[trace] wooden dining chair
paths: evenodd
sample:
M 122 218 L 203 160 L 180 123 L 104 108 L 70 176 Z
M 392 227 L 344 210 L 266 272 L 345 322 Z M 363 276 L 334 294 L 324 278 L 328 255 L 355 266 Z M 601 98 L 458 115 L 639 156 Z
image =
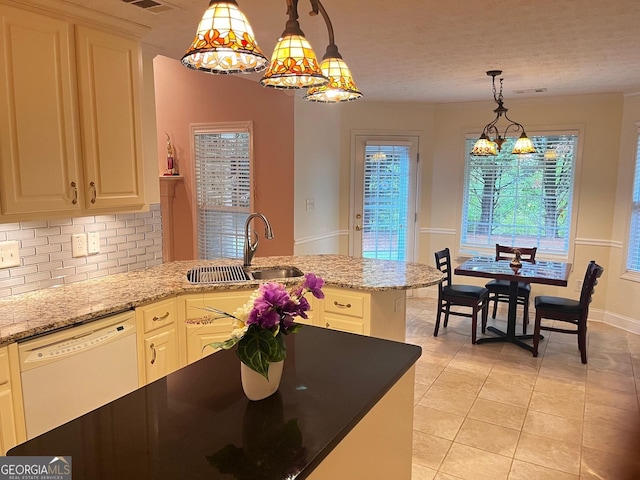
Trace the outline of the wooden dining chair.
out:
M 445 313 L 443 326 L 446 328 L 448 324 L 449 315 L 453 315 L 472 318 L 472 344 L 476 343 L 477 320 L 478 312 L 482 312 L 481 328 L 483 333 L 485 332 L 488 314 L 488 303 L 489 293 L 487 289 L 480 286 L 456 284 L 452 284 L 452 274 L 449 248 L 435 252 L 435 257 L 436 267 L 445 274 L 443 281 L 439 284 L 438 295 L 438 307 L 434 333 L 437 338 L 442 314 Z M 454 311 L 450 311 L 452 306 L 456 306 L 471 307 L 472 313 Z
M 509 297 L 510 281 L 496 279 L 488 282 L 485 286 L 489 292 L 489 302 L 493 302 L 492 318 L 496 319 L 497 307 L 499 302 L 509 303 Z M 514 249 L 520 250 L 520 260 L 525 262 L 534 263 L 537 250 L 537 247 L 515 247 L 496 244 L 496 248 L 495 257 L 496 261 L 501 260 L 511 260 L 514 255 Z M 525 282 L 518 282 L 517 305 L 523 305 L 523 334 L 526 334 L 527 326 L 529 322 L 529 303 L 531 288 L 530 284 Z
M 537 357 L 541 330 L 573 334 L 578 335 L 578 345 L 583 365 L 587 363 L 587 357 L 586 338 L 589 307 L 595 287 L 604 269 L 592 260 L 588 265 L 583 282 L 579 301 L 562 297 L 548 296 L 537 296 L 534 301 L 536 312 L 533 341 L 533 356 Z M 572 323 L 576 328 L 563 328 L 541 325 L 542 318 Z

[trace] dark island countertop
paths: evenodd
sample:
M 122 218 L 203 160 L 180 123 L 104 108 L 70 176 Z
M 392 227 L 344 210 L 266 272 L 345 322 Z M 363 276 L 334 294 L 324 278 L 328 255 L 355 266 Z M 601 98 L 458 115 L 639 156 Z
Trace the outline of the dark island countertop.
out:
M 244 395 L 240 382 L 240 363 L 234 351 L 222 351 L 207 357 L 66 424 L 11 449 L 7 455 L 45 455 L 72 456 L 73 480 L 143 480 L 226 479 L 277 480 L 306 478 L 350 431 L 411 367 L 421 354 L 421 347 L 375 338 L 306 326 L 299 333 L 286 337 L 288 351 L 281 384 L 277 393 L 263 401 L 251 402 Z

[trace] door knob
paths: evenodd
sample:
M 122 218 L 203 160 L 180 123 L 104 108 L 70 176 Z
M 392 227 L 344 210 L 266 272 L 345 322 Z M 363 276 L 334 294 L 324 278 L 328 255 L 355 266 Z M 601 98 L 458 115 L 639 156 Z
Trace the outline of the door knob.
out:
M 355 228 L 356 231 L 358 231 L 362 230 L 362 227 L 360 225 L 356 225 Z

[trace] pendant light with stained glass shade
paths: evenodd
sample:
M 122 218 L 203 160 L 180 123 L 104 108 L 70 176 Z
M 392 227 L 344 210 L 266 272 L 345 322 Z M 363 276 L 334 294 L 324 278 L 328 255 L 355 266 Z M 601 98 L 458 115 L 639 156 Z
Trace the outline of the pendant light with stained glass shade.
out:
M 211 0 L 199 24 L 195 39 L 181 61 L 186 67 L 214 74 L 226 74 L 258 72 L 264 70 L 267 64 L 267 59 L 257 44 L 251 27 L 246 17 L 240 10 L 235 0 Z
M 327 13 L 323 6 L 319 0 L 312 0 L 312 7 L 318 8 L 324 19 L 327 26 L 329 37 L 329 43 L 320 66 L 323 73 L 330 81 L 323 86 L 310 88 L 307 93 L 303 98 L 308 101 L 327 103 L 335 103 L 356 100 L 363 96 L 356 86 L 349 68 L 342 58 L 334 41 L 334 34 L 332 25 Z
M 260 82 L 262 86 L 285 89 L 298 88 L 308 88 L 328 84 L 328 78 L 324 76 L 318 62 L 314 51 L 302 32 L 298 20 L 297 5 L 299 0 L 287 0 L 287 13 L 289 17 L 285 29 L 275 47 L 268 68 Z
M 525 154 L 535 153 L 536 151 L 532 141 L 527 136 L 523 126 L 519 123 L 512 120 L 507 116 L 508 109 L 503 106 L 503 79 L 500 77 L 500 88 L 499 92 L 496 91 L 495 78 L 503 73 L 499 70 L 486 71 L 487 75 L 492 77 L 492 83 L 494 100 L 498 106 L 493 110 L 496 115 L 495 119 L 485 126 L 481 135 L 470 153 L 475 156 L 493 156 L 497 155 L 506 139 L 506 137 L 510 130 L 514 132 L 522 132 L 515 144 L 512 153 L 520 155 Z M 503 116 L 509 123 L 501 136 L 496 125 Z M 493 140 L 489 137 L 494 134 Z

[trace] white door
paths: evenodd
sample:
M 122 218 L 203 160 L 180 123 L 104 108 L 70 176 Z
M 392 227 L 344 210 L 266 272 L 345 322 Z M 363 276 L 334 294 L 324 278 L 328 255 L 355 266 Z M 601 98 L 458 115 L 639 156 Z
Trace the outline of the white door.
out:
M 356 135 L 355 158 L 351 220 L 351 252 L 356 257 L 413 261 L 415 244 L 415 227 L 417 216 L 418 158 L 418 137 L 381 137 Z

